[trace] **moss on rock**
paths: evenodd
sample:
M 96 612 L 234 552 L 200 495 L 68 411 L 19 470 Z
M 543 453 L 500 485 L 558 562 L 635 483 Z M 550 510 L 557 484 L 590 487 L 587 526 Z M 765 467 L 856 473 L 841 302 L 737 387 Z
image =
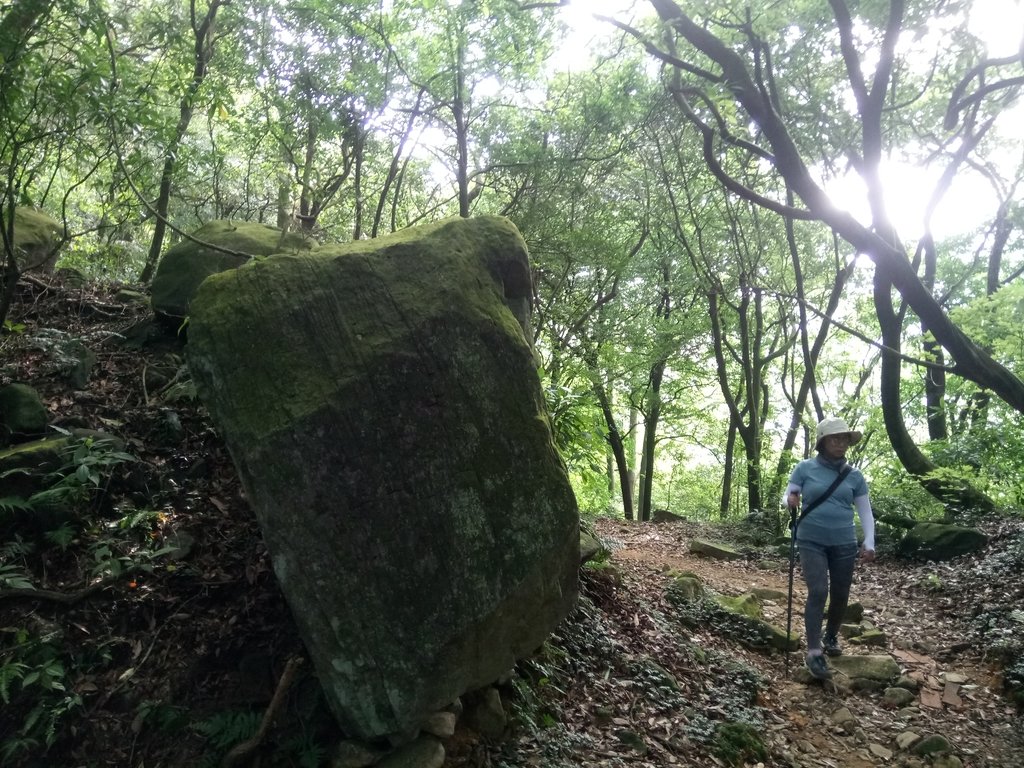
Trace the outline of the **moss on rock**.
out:
M 58 257 L 57 248 L 65 234 L 63 226 L 47 214 L 32 208 L 19 207 L 15 210 L 14 233 L 15 251 L 19 267 L 23 272 L 36 271 L 50 272 L 54 267 Z
M 406 730 L 465 691 L 487 685 L 536 648 L 573 606 L 581 544 L 578 514 L 564 467 L 554 448 L 528 333 L 529 268 L 524 241 L 507 219 L 491 218 L 451 220 L 378 239 L 256 261 L 206 279 L 193 302 L 187 354 L 199 394 L 222 429 L 264 533 L 276 572 L 314 660 L 329 701 L 347 732 L 367 739 Z
M 287 253 L 308 252 L 316 246 L 312 241 L 300 235 L 285 232 L 277 228 L 256 222 L 221 220 L 215 220 L 207 223 L 194 232 L 191 239 L 186 239 L 169 248 L 160 261 L 151 286 L 151 300 L 154 311 L 160 315 L 182 318 L 188 315 L 190 306 L 201 283 L 211 275 L 237 268 L 255 258 Z

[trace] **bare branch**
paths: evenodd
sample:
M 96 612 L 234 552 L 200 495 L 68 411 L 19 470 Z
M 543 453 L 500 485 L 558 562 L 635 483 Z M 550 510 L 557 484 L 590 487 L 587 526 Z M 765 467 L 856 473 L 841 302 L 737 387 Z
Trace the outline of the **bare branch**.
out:
M 610 17 L 595 14 L 595 18 L 610 24 L 632 36 L 652 55 L 665 63 L 699 77 L 713 83 L 722 83 L 722 76 L 705 69 L 695 66 L 664 51 L 646 38 L 640 31 L 629 25 Z

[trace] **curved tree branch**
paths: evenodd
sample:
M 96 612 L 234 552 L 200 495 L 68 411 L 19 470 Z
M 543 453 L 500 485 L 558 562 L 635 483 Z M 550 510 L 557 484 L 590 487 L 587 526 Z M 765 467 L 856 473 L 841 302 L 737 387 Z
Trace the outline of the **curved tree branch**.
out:
M 949 318 L 918 277 L 901 245 L 891 239 L 892 232 L 887 228 L 880 233 L 873 231 L 836 206 L 813 178 L 782 118 L 754 83 L 743 60 L 720 40 L 687 16 L 673 0 L 650 0 L 663 20 L 671 25 L 697 50 L 721 67 L 725 83 L 735 98 L 761 129 L 776 158 L 776 168 L 811 213 L 834 230 L 858 250 L 868 255 L 887 280 L 893 284 L 921 320 L 929 327 L 936 339 L 955 358 L 957 374 L 990 389 L 1018 412 L 1024 413 L 1024 383 L 963 333 Z

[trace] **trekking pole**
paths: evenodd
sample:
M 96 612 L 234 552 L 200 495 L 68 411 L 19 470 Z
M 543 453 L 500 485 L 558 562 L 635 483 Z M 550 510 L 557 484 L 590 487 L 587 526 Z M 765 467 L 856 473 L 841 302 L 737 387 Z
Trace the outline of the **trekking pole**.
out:
M 797 523 L 796 511 L 795 507 L 790 507 L 790 529 L 791 535 L 789 563 L 786 640 L 785 651 L 785 672 L 787 679 L 790 674 L 790 662 L 791 634 L 793 591 L 795 564 Z

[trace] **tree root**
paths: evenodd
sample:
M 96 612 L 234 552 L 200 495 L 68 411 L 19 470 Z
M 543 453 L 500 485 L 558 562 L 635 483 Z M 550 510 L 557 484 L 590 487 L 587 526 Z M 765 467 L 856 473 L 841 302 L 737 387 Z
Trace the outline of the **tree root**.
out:
M 246 758 L 260 746 L 273 719 L 283 700 L 284 696 L 291 684 L 299 667 L 303 661 L 301 657 L 293 657 L 288 660 L 279 680 L 272 698 L 263 716 L 256 734 L 249 739 L 235 746 L 226 754 L 221 763 L 221 768 L 232 768 L 237 762 Z

